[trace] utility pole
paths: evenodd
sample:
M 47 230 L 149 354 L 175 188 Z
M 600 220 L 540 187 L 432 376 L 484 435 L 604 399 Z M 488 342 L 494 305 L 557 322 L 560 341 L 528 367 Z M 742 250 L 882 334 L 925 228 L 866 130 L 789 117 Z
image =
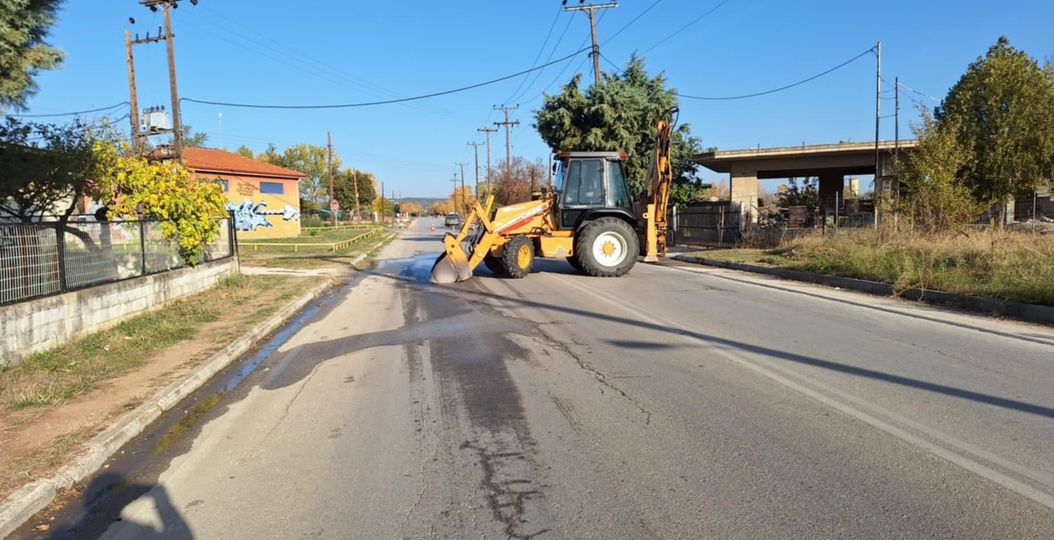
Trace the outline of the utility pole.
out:
M 600 86 L 600 54 L 596 28 L 596 19 L 595 14 L 596 10 L 619 7 L 617 1 L 601 4 L 587 4 L 575 6 L 567 6 L 565 0 L 564 3 L 563 11 L 581 11 L 585 13 L 589 19 L 590 25 L 592 44 L 592 50 L 591 54 L 593 62 L 593 68 L 596 88 Z
M 490 135 L 498 130 L 496 127 L 494 128 L 478 128 L 477 131 L 485 133 L 486 139 L 486 152 L 487 170 L 486 181 L 488 194 L 492 193 L 491 179 L 492 175 L 491 164 L 490 139 Z
M 475 196 L 478 200 L 479 194 L 478 190 L 479 186 L 479 171 L 478 148 L 484 143 L 474 142 L 468 142 L 467 144 L 473 147 L 474 151 L 475 182 L 474 187 Z M 489 189 L 488 192 L 489 195 Z
M 466 213 L 468 212 L 468 208 L 465 191 L 465 180 L 464 167 L 467 163 L 460 163 L 460 162 L 456 164 L 460 167 L 461 177 L 461 186 L 460 197 L 462 201 L 462 205 Z
M 452 192 L 453 204 L 454 206 L 453 210 L 458 213 L 461 213 L 461 209 L 458 203 L 457 190 L 458 180 L 456 172 L 451 180 L 454 186 Z
M 337 223 L 337 212 L 334 203 L 335 203 L 332 170 L 332 158 L 333 154 L 331 133 L 327 131 L 327 168 L 328 190 L 330 205 L 331 221 L 333 226 L 336 227 Z
M 505 120 L 502 122 L 493 122 L 497 126 L 505 126 L 506 150 L 506 178 L 511 180 L 511 156 L 510 133 L 510 126 L 518 126 L 520 121 L 509 121 L 509 113 L 518 109 L 518 106 L 494 106 L 495 110 L 503 111 Z
M 166 42 L 171 99 L 172 103 L 173 123 L 174 134 L 173 145 L 177 161 L 182 162 L 183 158 L 183 135 L 176 74 L 171 16 L 171 9 L 176 4 L 176 0 L 165 1 L 163 7 L 165 26 L 165 38 Z
M 139 111 L 137 95 L 136 82 L 131 32 L 126 30 L 125 35 L 125 39 L 127 66 L 129 83 L 129 92 L 131 132 L 131 139 L 133 151 L 137 156 L 141 155 L 142 149 L 141 138 L 141 130 L 139 122 Z
M 899 85 L 899 76 L 895 78 L 894 88 L 895 96 L 895 130 L 894 153 L 894 162 L 899 158 L 899 114 L 900 110 Z
M 164 39 L 166 43 L 172 111 L 173 133 L 173 149 L 176 160 L 182 162 L 183 156 L 183 136 L 181 115 L 179 104 L 178 87 L 176 73 L 171 15 L 171 10 L 177 7 L 180 0 L 140 0 L 141 4 L 155 13 L 160 5 L 164 15 L 164 35 L 153 39 L 148 34 L 145 40 L 135 39 L 134 44 L 147 43 Z M 190 0 L 192 5 L 196 5 L 199 0 Z
M 351 173 L 353 181 L 355 201 L 355 216 L 353 220 L 357 219 L 361 219 L 360 204 L 359 199 L 358 176 L 358 172 L 354 170 L 351 170 Z
M 881 98 L 881 42 L 877 42 L 875 47 L 876 63 L 875 128 L 875 154 L 874 158 L 875 166 L 874 185 L 875 183 L 874 198 L 874 228 L 878 229 L 882 190 L 880 183 L 880 157 L 879 144 L 880 130 Z

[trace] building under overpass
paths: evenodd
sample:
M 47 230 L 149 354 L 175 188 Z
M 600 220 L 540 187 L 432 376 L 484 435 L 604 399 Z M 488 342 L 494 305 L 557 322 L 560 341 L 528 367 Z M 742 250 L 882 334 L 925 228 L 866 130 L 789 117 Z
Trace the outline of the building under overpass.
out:
M 756 222 L 758 217 L 759 179 L 818 177 L 820 196 L 841 192 L 846 175 L 874 175 L 876 171 L 876 146 L 874 142 L 865 142 L 750 149 L 708 152 L 696 155 L 693 161 L 716 172 L 728 173 L 730 177 L 731 202 L 739 204 L 743 223 Z M 878 146 L 879 177 L 888 174 L 893 156 L 898 144 L 893 141 L 881 141 Z M 911 151 L 918 143 L 914 140 L 899 141 L 899 152 Z

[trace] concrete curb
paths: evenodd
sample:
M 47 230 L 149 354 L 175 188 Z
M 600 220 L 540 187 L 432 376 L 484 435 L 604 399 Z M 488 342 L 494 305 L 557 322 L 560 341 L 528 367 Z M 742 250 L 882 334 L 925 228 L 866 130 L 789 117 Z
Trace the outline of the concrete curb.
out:
M 973 296 L 934 290 L 910 289 L 897 292 L 891 284 L 852 278 L 840 277 L 795 270 L 723 261 L 720 260 L 680 255 L 671 257 L 676 260 L 736 270 L 770 275 L 784 279 L 806 282 L 847 289 L 879 296 L 895 296 L 934 305 L 957 308 L 982 314 L 1001 316 L 1039 324 L 1054 326 L 1054 307 L 1003 300 L 994 298 Z
M 5 538 L 52 502 L 60 490 L 68 488 L 100 469 L 110 457 L 129 441 L 139 434 L 165 411 L 172 408 L 185 397 L 204 385 L 214 375 L 235 361 L 263 338 L 277 329 L 333 284 L 325 283 L 313 288 L 275 313 L 265 321 L 229 344 L 190 374 L 166 387 L 84 444 L 81 452 L 72 463 L 60 469 L 50 478 L 29 483 L 13 493 L 0 503 L 0 538 Z

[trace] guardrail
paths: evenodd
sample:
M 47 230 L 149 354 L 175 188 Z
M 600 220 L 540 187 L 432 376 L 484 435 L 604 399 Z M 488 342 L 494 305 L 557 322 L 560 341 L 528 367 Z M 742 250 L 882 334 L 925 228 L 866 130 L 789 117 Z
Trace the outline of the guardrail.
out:
M 301 230 L 307 230 L 305 231 L 316 230 L 320 231 L 325 230 L 332 230 L 355 229 L 363 229 L 375 227 L 377 225 L 370 223 L 357 223 L 353 224 L 339 224 L 335 227 L 331 225 L 317 226 L 301 226 Z
M 335 252 L 348 246 L 361 239 L 368 238 L 382 230 L 382 227 L 376 227 L 366 232 L 348 239 L 336 242 L 328 243 L 280 242 L 238 242 L 238 247 L 252 247 L 253 251 L 257 251 L 262 247 L 292 247 L 295 254 L 302 248 L 308 249 L 315 248 L 323 248 L 329 251 Z

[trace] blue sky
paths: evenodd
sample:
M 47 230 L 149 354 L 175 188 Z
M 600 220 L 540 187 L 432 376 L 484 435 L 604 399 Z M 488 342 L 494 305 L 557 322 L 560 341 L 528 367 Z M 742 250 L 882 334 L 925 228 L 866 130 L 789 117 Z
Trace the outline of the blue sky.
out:
M 430 2 L 375 2 L 304 0 L 201 0 L 196 7 L 185 1 L 174 13 L 179 89 L 181 97 L 246 103 L 317 104 L 368 101 L 423 94 L 481 82 L 531 67 L 535 59 L 558 58 L 585 46 L 590 32 L 585 16 L 561 12 L 558 0 Z M 908 124 L 916 117 L 913 100 L 932 108 L 969 64 L 1003 33 L 1019 48 L 1040 59 L 1054 55 L 1049 21 L 1054 20 L 1054 1 L 1025 0 L 996 3 L 979 0 L 893 0 L 881 3 L 838 0 L 659 0 L 622 0 L 618 8 L 607 10 L 598 25 L 603 57 L 621 66 L 634 50 L 643 52 L 650 73 L 664 72 L 671 86 L 684 94 L 710 96 L 738 95 L 770 89 L 816 74 L 883 42 L 883 75 L 891 82 L 894 76 L 918 92 L 902 95 L 901 137 L 908 137 Z M 493 104 L 519 104 L 512 141 L 514 155 L 544 159 L 548 151 L 531 126 L 531 111 L 539 106 L 543 90 L 552 93 L 577 70 L 591 77 L 586 54 L 527 78 L 520 78 L 462 93 L 406 104 L 342 110 L 302 111 L 249 110 L 184 103 L 184 122 L 209 135 L 209 145 L 233 149 L 242 144 L 261 152 L 270 142 L 280 147 L 298 143 L 325 144 L 328 130 L 345 165 L 371 171 L 402 196 L 441 196 L 448 192 L 456 162 L 466 162 L 467 177 L 472 178 L 472 141 L 483 141 L 477 129 L 498 120 Z M 825 77 L 790 90 L 753 99 L 701 102 L 682 99 L 680 121 L 690 123 L 705 145 L 724 149 L 869 140 L 874 136 L 874 59 L 869 55 Z M 67 0 L 49 40 L 68 54 L 63 68 L 39 75 L 40 93 L 29 101 L 30 113 L 55 113 L 111 105 L 128 99 L 123 30 L 155 33 L 162 19 L 132 0 Z M 163 44 L 136 48 L 140 106 L 168 105 L 168 86 Z M 505 152 L 502 132 L 491 138 L 494 161 Z M 679 28 L 720 4 L 713 12 L 669 39 Z M 892 118 L 883 121 L 882 138 L 893 138 Z M 607 39 L 655 3 L 651 9 L 613 38 Z M 882 101 L 883 114 L 892 113 L 892 100 Z M 615 69 L 604 60 L 602 70 Z

